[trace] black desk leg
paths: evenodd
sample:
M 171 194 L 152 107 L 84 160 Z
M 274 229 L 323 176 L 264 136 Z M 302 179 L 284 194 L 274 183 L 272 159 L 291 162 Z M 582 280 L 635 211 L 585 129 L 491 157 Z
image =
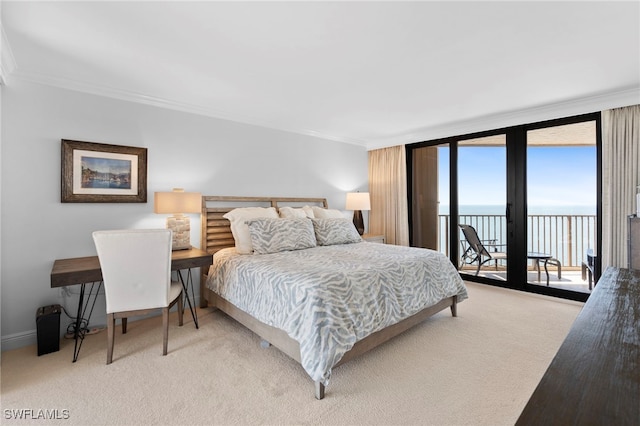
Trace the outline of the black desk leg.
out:
M 197 316 L 197 312 L 192 304 L 191 299 L 192 297 L 195 304 L 195 296 L 193 288 L 191 269 L 188 269 L 186 283 L 183 278 L 181 270 L 177 270 L 177 273 L 183 288 L 187 302 L 193 318 L 196 329 L 199 329 L 198 319 Z M 188 288 L 191 287 L 191 298 L 189 297 Z
M 74 351 L 73 362 L 76 362 L 86 333 L 86 328 L 82 326 L 82 320 L 84 319 L 87 309 L 90 303 L 91 308 L 86 319 L 86 325 L 88 326 L 97 298 L 102 282 L 98 282 L 92 304 L 91 301 L 91 296 L 96 283 L 92 283 L 87 296 L 86 305 L 84 302 L 86 284 L 82 282 L 79 297 L 74 334 Z

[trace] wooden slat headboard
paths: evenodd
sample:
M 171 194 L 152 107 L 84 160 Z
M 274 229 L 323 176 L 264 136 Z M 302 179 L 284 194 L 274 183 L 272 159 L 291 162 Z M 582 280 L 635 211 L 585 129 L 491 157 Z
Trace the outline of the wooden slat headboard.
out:
M 270 197 L 215 196 L 202 196 L 202 210 L 201 219 L 202 223 L 201 236 L 201 248 L 211 254 L 212 254 L 224 248 L 233 247 L 235 243 L 230 227 L 230 222 L 222 216 L 235 208 L 242 207 L 273 207 L 277 208 L 285 206 L 300 207 L 307 205 L 313 205 L 328 208 L 327 200 L 323 198 Z

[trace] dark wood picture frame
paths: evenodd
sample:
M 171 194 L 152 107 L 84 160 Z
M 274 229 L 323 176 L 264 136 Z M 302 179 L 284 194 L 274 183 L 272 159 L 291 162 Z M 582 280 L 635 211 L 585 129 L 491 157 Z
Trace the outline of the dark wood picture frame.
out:
M 147 149 L 143 148 L 68 140 L 62 139 L 61 150 L 62 169 L 61 180 L 61 202 L 66 203 L 147 203 Z M 116 174 L 112 171 L 102 171 L 86 169 L 83 177 L 83 165 L 87 161 L 91 161 L 95 164 L 128 165 L 128 172 Z

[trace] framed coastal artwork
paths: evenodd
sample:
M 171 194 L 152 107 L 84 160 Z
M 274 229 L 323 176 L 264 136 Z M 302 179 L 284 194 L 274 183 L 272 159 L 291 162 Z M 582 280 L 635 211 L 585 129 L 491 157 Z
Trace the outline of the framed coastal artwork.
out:
M 147 203 L 147 149 L 143 148 L 68 140 L 62 139 L 62 175 L 61 202 L 66 203 Z

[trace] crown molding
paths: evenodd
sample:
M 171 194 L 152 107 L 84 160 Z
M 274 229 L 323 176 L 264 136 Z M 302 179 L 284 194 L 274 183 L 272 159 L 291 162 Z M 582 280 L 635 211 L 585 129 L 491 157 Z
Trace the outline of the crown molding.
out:
M 535 107 L 481 116 L 467 120 L 453 122 L 417 129 L 392 137 L 370 142 L 367 146 L 368 151 L 386 147 L 420 142 L 490 130 L 572 116 L 577 115 L 633 105 L 640 104 L 640 85 L 615 91 L 588 96 Z
M 425 141 L 548 120 L 632 105 L 640 104 L 640 87 L 636 86 L 615 91 L 588 96 L 535 107 L 493 114 L 411 130 L 388 138 L 373 140 L 366 140 L 348 138 L 307 129 L 277 127 L 271 124 L 255 118 L 233 115 L 209 108 L 146 95 L 129 91 L 36 73 L 22 71 L 17 67 L 3 30 L 2 33 L 3 48 L 2 53 L 2 67 L 0 67 L 0 82 L 5 81 L 10 73 L 12 78 L 84 93 L 193 114 L 307 136 L 360 146 L 370 150 Z
M 219 119 L 281 131 L 309 136 L 337 142 L 351 144 L 366 147 L 366 142 L 361 140 L 346 138 L 335 135 L 326 134 L 315 130 L 277 127 L 271 124 L 255 118 L 229 114 L 206 107 L 155 97 L 130 91 L 103 86 L 37 73 L 17 69 L 12 73 L 12 78 L 16 78 L 24 81 L 56 87 L 88 94 L 141 104 Z

